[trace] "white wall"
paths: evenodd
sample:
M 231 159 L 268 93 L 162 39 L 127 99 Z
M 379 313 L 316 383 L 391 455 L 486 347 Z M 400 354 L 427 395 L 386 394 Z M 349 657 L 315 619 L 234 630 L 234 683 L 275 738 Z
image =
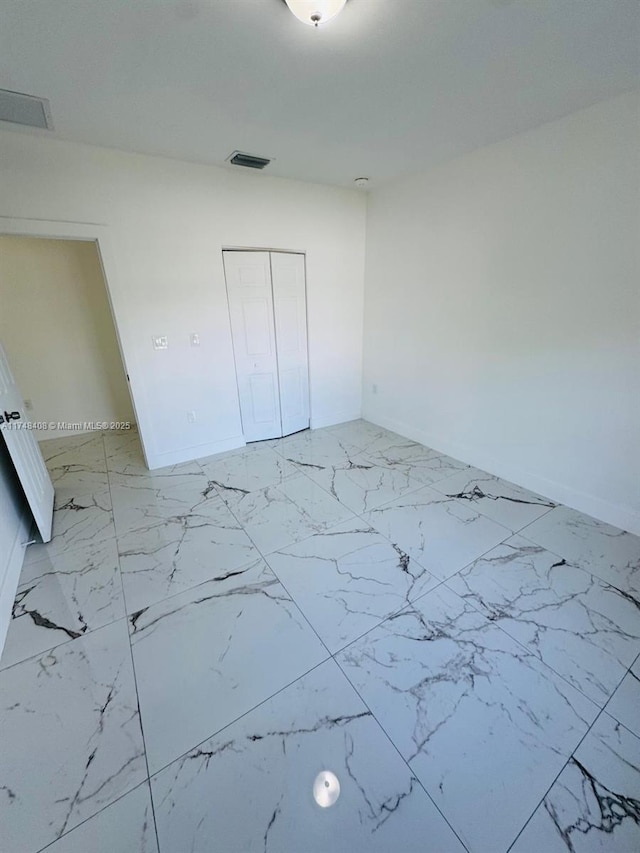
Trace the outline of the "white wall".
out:
M 430 172 L 383 187 L 370 197 L 367 230 L 364 379 L 364 417 L 617 525 L 640 532 L 640 270 L 639 99 L 637 93 L 618 97 L 501 143 L 480 150 Z
M 307 268 L 312 425 L 321 426 L 361 415 L 362 331 L 364 264 L 365 198 L 355 191 L 320 186 L 57 141 L 40 136 L 0 131 L 0 216 L 107 224 L 118 286 L 111 282 L 113 306 L 136 401 L 137 417 L 152 468 L 242 445 L 241 428 L 221 252 L 223 247 L 256 247 L 301 250 L 307 253 Z M 151 336 L 168 335 L 168 351 L 153 351 Z M 189 333 L 198 332 L 202 346 L 193 349 L 189 344 Z M 189 410 L 196 411 L 196 424 L 186 422 Z
M 22 237 L 0 236 L 0 337 L 23 398 L 31 400 L 33 408 L 26 416 L 34 422 L 131 422 L 134 416 L 96 247 L 95 243 Z M 70 434 L 72 430 L 63 428 L 36 432 L 38 439 Z

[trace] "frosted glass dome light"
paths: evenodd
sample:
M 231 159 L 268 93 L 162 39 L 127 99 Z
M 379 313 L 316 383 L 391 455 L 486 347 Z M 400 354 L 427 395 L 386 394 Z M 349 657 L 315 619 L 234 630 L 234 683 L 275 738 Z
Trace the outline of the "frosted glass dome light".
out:
M 287 5 L 296 18 L 308 25 L 313 26 L 324 25 L 336 17 L 346 4 L 346 0 L 285 0 Z

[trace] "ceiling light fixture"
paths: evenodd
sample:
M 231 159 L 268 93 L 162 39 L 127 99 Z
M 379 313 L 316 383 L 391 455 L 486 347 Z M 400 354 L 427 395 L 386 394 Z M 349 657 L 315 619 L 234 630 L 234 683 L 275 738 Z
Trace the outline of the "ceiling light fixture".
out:
M 287 5 L 296 18 L 307 25 L 316 27 L 326 24 L 335 18 L 341 11 L 348 0 L 285 0 Z

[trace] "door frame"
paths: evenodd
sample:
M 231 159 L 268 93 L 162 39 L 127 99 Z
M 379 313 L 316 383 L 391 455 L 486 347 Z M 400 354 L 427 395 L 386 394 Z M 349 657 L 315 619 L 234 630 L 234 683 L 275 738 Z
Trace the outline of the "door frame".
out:
M 133 350 L 123 343 L 122 325 L 118 320 L 123 320 L 126 316 L 112 235 L 108 226 L 94 223 L 84 223 L 60 220 L 25 219 L 12 217 L 0 216 L 0 235 L 95 243 L 120 355 L 127 380 L 128 389 L 137 425 L 145 463 L 149 467 L 145 436 L 150 435 L 150 429 L 147 423 L 142 391 L 138 385 L 135 359 L 131 354 Z M 134 364 L 134 371 L 129 367 Z
M 230 338 L 233 346 L 233 335 L 228 288 L 224 271 L 224 252 L 259 252 L 303 255 L 305 290 L 305 321 L 307 341 L 307 375 L 309 398 L 309 429 L 312 429 L 313 396 L 311 370 L 311 340 L 309 326 L 309 291 L 307 271 L 307 252 L 303 249 L 291 249 L 253 246 L 249 247 L 234 245 L 222 245 L 221 250 L 221 257 L 225 286 Z M 238 411 L 241 424 L 242 420 L 235 354 L 234 349 L 234 370 L 236 374 L 236 385 L 238 404 Z

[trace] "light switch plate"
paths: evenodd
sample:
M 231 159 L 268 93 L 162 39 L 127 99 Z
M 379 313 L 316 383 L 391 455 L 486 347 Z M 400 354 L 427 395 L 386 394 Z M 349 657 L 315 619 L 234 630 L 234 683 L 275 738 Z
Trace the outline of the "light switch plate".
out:
M 156 350 L 164 350 L 168 349 L 168 340 L 167 336 L 152 336 L 153 348 Z

